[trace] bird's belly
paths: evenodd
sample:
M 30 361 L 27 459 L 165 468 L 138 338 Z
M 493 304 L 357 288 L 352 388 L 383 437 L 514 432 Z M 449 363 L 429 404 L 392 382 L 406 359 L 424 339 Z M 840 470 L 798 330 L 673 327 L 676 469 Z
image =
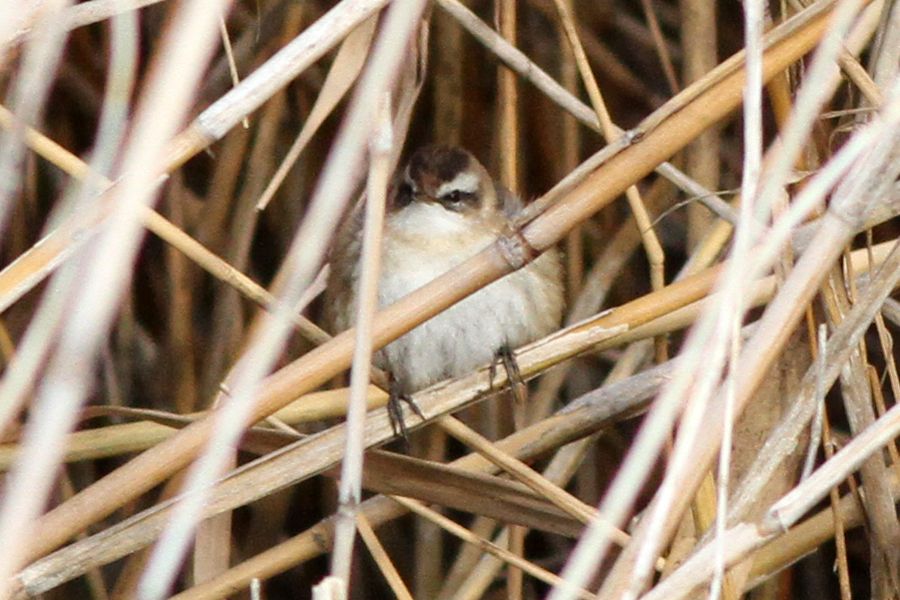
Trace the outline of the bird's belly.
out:
M 394 375 L 404 392 L 413 392 L 446 378 L 459 376 L 490 362 L 497 351 L 505 345 L 514 348 L 552 332 L 559 318 L 558 312 L 542 310 L 549 294 L 555 293 L 538 276 L 531 265 L 482 289 L 412 330 L 380 351 L 377 360 Z M 433 261 L 421 261 L 419 265 L 406 264 L 402 269 L 387 268 L 382 274 L 379 299 L 381 305 L 390 304 L 447 271 L 454 265 L 437 259 Z

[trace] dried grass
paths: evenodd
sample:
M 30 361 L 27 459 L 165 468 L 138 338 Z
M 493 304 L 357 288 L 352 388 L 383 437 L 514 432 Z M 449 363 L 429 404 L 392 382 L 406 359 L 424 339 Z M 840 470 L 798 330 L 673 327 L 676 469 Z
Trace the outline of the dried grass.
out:
M 0 4 L 0 221 L 2 228 L 0 444 L 0 597 L 217 598 L 253 592 L 271 598 L 324 597 L 401 598 L 626 598 L 743 597 L 758 589 L 778 598 L 900 598 L 899 379 L 892 336 L 897 327 L 900 190 L 900 4 L 860 0 L 734 4 L 695 0 L 485 2 L 353 0 L 331 3 L 92 0 L 76 4 L 61 1 Z M 535 199 L 515 223 L 517 231 L 393 306 L 377 309 L 371 287 L 360 307 L 359 328 L 332 337 L 317 325 L 330 237 L 361 190 L 368 191 L 365 272 L 374 280 L 386 182 L 405 151 L 429 140 L 466 145 L 509 187 Z M 509 260 L 563 244 L 570 309 L 564 329 L 515 352 L 525 380 L 537 379 L 525 404 L 506 398 L 506 375 L 482 369 L 415 394 L 425 420 L 407 412 L 412 456 L 376 448 L 392 443 L 381 371 L 368 368 L 371 352 L 520 265 Z M 334 379 L 352 367 L 349 389 Z

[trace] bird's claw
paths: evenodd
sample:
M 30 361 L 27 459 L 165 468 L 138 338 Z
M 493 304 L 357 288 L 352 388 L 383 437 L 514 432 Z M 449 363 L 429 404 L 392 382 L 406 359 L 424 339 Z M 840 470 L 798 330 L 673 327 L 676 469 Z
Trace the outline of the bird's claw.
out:
M 414 400 L 408 395 L 401 392 L 395 380 L 392 377 L 390 386 L 389 397 L 387 407 L 389 419 L 394 437 L 400 437 L 408 448 L 409 437 L 404 418 L 402 404 L 406 404 L 423 421 L 427 419 Z
M 514 399 L 516 403 L 521 405 L 524 401 L 524 396 L 522 392 L 525 384 L 513 351 L 506 343 L 498 349 L 490 366 L 489 373 L 490 389 L 493 390 L 494 379 L 496 375 L 498 364 L 502 364 L 507 375 L 508 384 L 513 394 Z

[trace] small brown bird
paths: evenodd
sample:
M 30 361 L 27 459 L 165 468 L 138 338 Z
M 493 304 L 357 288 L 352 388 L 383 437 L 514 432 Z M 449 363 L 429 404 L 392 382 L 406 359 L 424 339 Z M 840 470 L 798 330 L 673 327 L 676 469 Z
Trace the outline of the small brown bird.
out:
M 398 177 L 390 198 L 382 246 L 382 268 L 379 283 L 378 306 L 387 306 L 458 265 L 493 243 L 523 206 L 520 199 L 494 181 L 483 167 L 468 151 L 448 146 L 428 146 L 416 151 Z M 564 301 L 559 253 L 551 249 L 535 261 L 476 292 L 378 351 L 374 363 L 392 373 L 401 394 L 410 394 L 443 379 L 460 376 L 492 361 L 501 348 L 516 348 L 548 334 L 560 325 Z M 335 333 L 351 326 L 356 315 L 358 282 L 360 276 L 361 216 L 357 213 L 339 233 L 333 252 L 325 305 L 326 319 Z

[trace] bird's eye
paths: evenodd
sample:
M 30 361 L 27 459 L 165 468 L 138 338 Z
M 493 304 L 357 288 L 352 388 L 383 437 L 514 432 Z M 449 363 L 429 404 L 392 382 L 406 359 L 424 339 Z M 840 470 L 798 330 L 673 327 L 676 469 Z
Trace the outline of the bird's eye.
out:
M 465 192 L 458 190 L 453 190 L 441 196 L 440 199 L 441 203 L 454 210 L 458 210 L 465 204 L 471 204 L 474 199 L 474 194 Z

